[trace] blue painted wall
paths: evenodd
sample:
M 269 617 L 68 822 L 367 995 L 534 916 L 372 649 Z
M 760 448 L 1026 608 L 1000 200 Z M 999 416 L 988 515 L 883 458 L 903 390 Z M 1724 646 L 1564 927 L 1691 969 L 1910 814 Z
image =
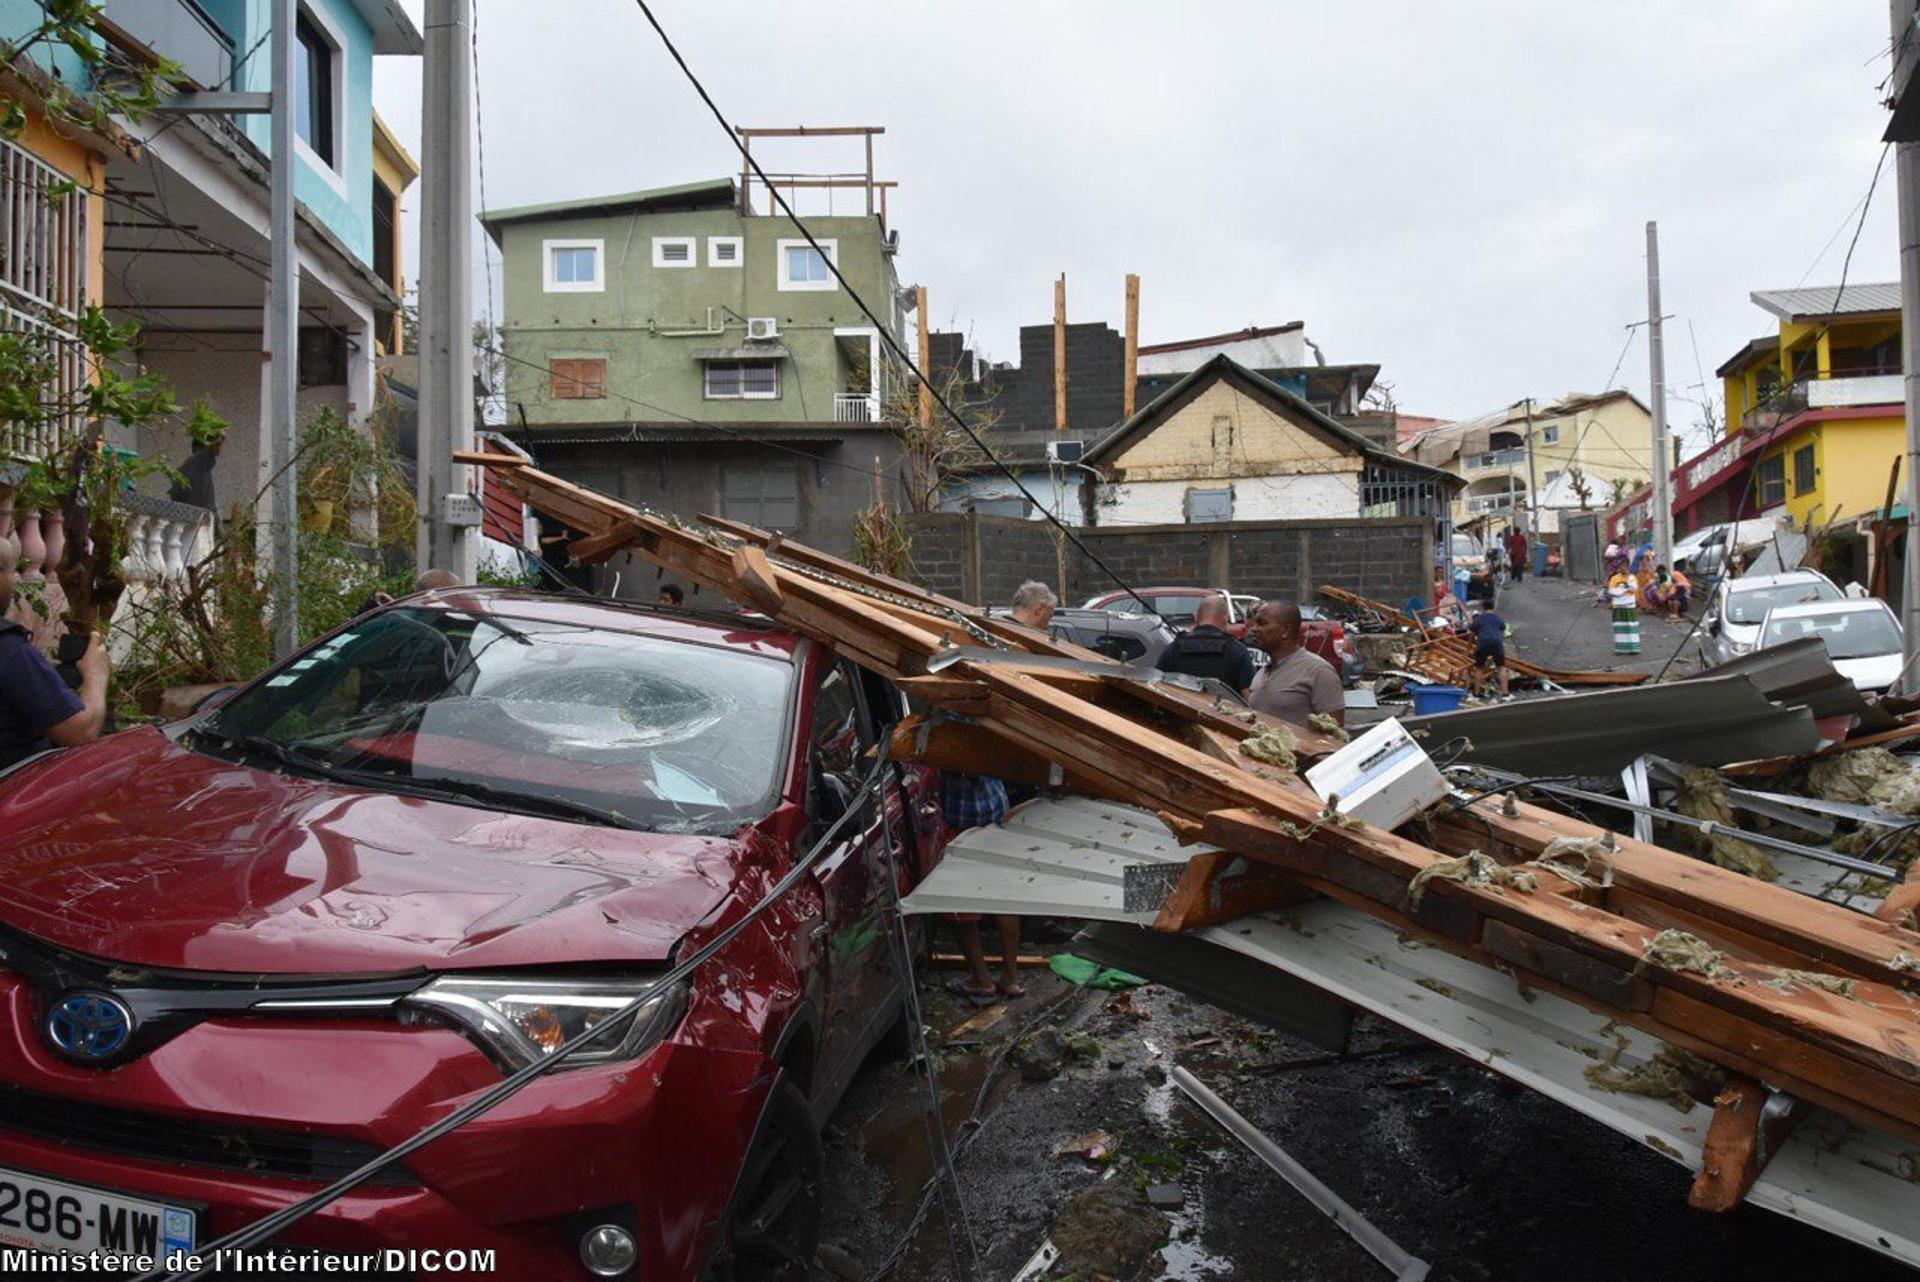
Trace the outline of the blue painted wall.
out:
M 316 25 L 340 38 L 344 79 L 344 129 L 337 141 L 339 175 L 328 177 L 324 165 L 305 154 L 298 155 L 295 194 L 363 263 L 372 264 L 372 88 L 373 34 L 349 0 L 303 0 L 309 11 L 323 19 Z M 270 0 L 202 0 L 202 6 L 234 39 L 237 57 L 243 55 L 272 26 Z M 271 40 L 239 67 L 235 89 L 260 93 L 271 89 Z M 266 114 L 239 117 L 250 140 L 271 154 L 271 120 Z
M 19 40 L 38 28 L 45 19 L 45 6 L 42 0 L 0 0 L 0 39 Z M 85 64 L 69 49 L 44 43 L 35 47 L 33 57 L 38 64 L 58 77 L 66 84 L 77 89 L 88 85 L 88 74 Z

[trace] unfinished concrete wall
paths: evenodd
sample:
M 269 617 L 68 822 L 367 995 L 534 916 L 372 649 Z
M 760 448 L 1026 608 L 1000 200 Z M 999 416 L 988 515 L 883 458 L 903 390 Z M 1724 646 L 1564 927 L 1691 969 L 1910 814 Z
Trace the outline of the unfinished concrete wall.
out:
M 1187 585 L 1226 586 L 1238 592 L 1311 601 L 1323 583 L 1395 603 L 1430 592 L 1433 550 L 1431 522 L 1416 518 L 1248 521 L 1215 524 L 1083 529 L 1077 532 L 1087 548 L 1123 580 L 1135 587 Z M 1000 604 L 1028 577 L 1060 587 L 1054 531 L 1041 522 L 953 513 L 930 513 L 908 516 L 915 576 L 928 587 L 979 604 Z M 1115 582 L 1076 548 L 1067 548 L 1064 600 L 1071 605 L 1115 589 Z

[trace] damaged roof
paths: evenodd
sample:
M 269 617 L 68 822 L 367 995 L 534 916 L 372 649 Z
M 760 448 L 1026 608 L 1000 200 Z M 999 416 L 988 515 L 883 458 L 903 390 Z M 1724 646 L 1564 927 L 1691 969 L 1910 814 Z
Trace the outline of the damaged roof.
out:
M 483 211 L 478 219 L 498 244 L 501 226 L 510 223 L 623 212 L 651 212 L 729 206 L 737 202 L 735 180 L 728 177 L 622 193 Z

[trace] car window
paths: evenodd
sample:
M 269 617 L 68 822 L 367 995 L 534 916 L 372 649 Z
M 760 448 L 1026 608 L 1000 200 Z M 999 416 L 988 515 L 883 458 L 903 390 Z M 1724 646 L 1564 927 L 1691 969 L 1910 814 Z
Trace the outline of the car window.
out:
M 1476 558 L 1481 555 L 1481 550 L 1471 537 L 1466 535 L 1453 535 L 1451 542 L 1451 556 L 1455 559 L 1465 559 Z
M 1163 593 L 1148 598 L 1156 613 L 1170 624 L 1182 628 L 1191 625 L 1201 604 L 1214 594 L 1177 594 Z
M 1897 625 L 1887 612 L 1875 609 L 1850 611 L 1827 614 L 1771 619 L 1761 640 L 1762 647 L 1782 644 L 1808 636 L 1820 636 L 1832 659 L 1851 659 L 1898 653 L 1902 648 L 1902 638 Z
M 547 796 L 614 811 L 636 825 L 658 830 L 727 832 L 766 813 L 778 783 L 792 666 L 786 660 L 599 628 L 444 610 L 395 609 L 371 616 L 313 648 L 225 703 L 203 728 L 211 736 L 262 738 L 321 764 L 417 786 L 463 782 L 514 794 Z
M 1736 585 L 1729 589 L 1727 601 L 1727 617 L 1730 622 L 1749 626 L 1761 623 L 1770 610 L 1787 605 L 1842 599 L 1842 593 L 1825 579 L 1810 579 L 1742 590 Z
M 1094 608 L 1104 612 L 1115 613 L 1121 613 L 1139 610 L 1139 605 L 1130 595 L 1120 595 L 1105 600 Z
M 842 802 L 852 797 L 862 779 L 864 756 L 875 744 L 856 692 L 859 671 L 843 659 L 834 660 L 823 676 L 815 698 L 809 734 L 810 756 L 817 783 L 824 781 L 827 787 L 838 794 Z

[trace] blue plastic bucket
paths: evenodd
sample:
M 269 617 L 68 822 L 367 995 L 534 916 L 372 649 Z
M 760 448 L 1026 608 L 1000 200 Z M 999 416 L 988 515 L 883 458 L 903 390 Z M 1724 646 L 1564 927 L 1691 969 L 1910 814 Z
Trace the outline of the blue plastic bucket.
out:
M 1412 684 L 1409 688 L 1415 716 L 1424 716 L 1457 710 L 1468 691 L 1460 687 L 1441 684 Z

